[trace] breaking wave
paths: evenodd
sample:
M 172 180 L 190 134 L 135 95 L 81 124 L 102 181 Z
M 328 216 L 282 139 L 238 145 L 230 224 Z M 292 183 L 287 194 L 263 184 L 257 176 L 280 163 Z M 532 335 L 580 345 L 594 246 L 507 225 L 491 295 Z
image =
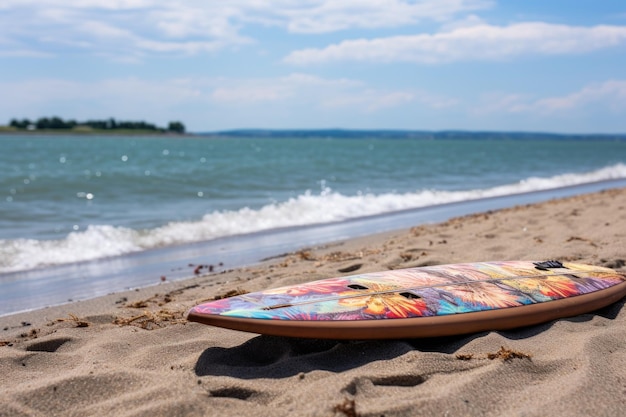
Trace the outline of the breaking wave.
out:
M 286 227 L 320 224 L 442 204 L 545 190 L 609 180 L 626 178 L 626 165 L 620 163 L 594 171 L 580 174 L 568 173 L 547 178 L 533 177 L 511 184 L 491 188 L 462 191 L 424 190 L 406 193 L 395 193 L 343 195 L 328 188 L 317 194 L 308 192 L 286 201 L 267 205 L 259 209 L 242 208 L 234 211 L 217 211 L 206 214 L 199 221 L 174 222 L 152 229 L 138 230 L 108 225 L 91 225 L 86 230 L 73 232 L 58 240 L 17 239 L 11 240 L 0 240 L 0 272 L 25 270 L 39 267 L 84 261 L 126 254 L 156 248 Z

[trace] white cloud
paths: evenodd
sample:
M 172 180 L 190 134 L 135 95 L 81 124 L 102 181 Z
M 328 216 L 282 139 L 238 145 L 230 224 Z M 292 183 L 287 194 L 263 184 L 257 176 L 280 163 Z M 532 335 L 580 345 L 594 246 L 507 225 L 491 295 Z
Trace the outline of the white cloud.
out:
M 86 35 L 90 35 L 95 38 L 112 39 L 128 40 L 134 37 L 133 36 L 132 32 L 128 30 L 119 28 L 103 22 L 95 21 L 85 21 L 76 26 L 78 30 Z
M 305 73 L 293 73 L 282 77 L 258 79 L 221 79 L 216 82 L 217 86 L 211 94 L 211 98 L 217 102 L 241 105 L 247 105 L 262 102 L 270 102 L 285 101 L 291 99 L 296 99 L 303 102 L 314 102 L 326 95 L 332 95 L 338 92 L 353 89 L 362 86 L 360 82 L 344 78 L 328 79 Z
M 68 5 L 68 1 L 62 0 L 4 0 L 0 5 L 0 9 L 11 9 L 17 7 L 53 8 L 65 7 L 69 7 L 77 9 L 83 9 L 94 8 L 116 10 L 133 9 L 145 7 L 154 3 L 154 1 L 148 0 L 72 0 L 71 5 Z
M 414 24 L 424 20 L 444 21 L 460 13 L 492 7 L 493 1 L 471 0 L 430 0 L 414 1 L 388 0 L 328 0 L 326 1 L 292 2 L 281 2 L 289 3 L 288 7 L 281 8 L 277 7 L 276 14 L 284 19 L 290 32 L 301 33 L 322 33 L 354 28 L 373 28 L 394 27 Z
M 589 84 L 576 91 L 564 95 L 539 98 L 534 97 L 528 94 L 515 94 L 493 93 L 483 96 L 481 105 L 475 107 L 473 112 L 477 114 L 504 113 L 525 114 L 532 114 L 542 116 L 571 115 L 581 111 L 597 111 L 617 113 L 626 113 L 626 80 L 609 80 L 602 82 Z
M 262 85 L 258 86 L 241 86 L 226 88 L 216 88 L 210 96 L 215 101 L 223 103 L 246 104 L 285 100 L 293 95 L 293 91 L 288 86 L 268 85 Z
M 349 0 L 341 1 L 319 0 L 280 0 L 271 2 L 255 0 L 189 0 L 185 1 L 129 0 L 82 0 L 69 2 L 62 0 L 4 0 L 0 5 L 0 37 L 14 41 L 16 45 L 3 47 L 5 54 L 11 49 L 37 50 L 42 54 L 54 46 L 87 50 L 95 54 L 115 53 L 140 55 L 146 53 L 169 54 L 173 53 L 196 54 L 256 42 L 248 35 L 242 35 L 243 29 L 254 25 L 278 27 L 293 33 L 324 33 L 354 28 L 387 28 L 413 24 L 423 20 L 444 21 L 454 18 L 457 14 L 488 8 L 494 3 L 490 0 Z M 88 49 L 79 45 L 90 44 Z
M 364 90 L 350 91 L 345 91 L 330 97 L 322 99 L 322 106 L 329 108 L 354 108 L 359 109 L 364 112 L 371 113 L 385 109 L 403 106 L 413 103 L 418 103 L 418 105 L 436 110 L 453 107 L 459 104 L 459 99 L 448 97 L 424 91 L 414 89 L 403 91 L 396 91 L 369 89 Z
M 211 99 L 216 103 L 238 106 L 247 106 L 265 103 L 292 103 L 303 104 L 311 108 L 326 109 L 347 109 L 359 113 L 373 113 L 382 110 L 406 105 L 410 103 L 417 103 L 422 106 L 434 109 L 440 109 L 458 105 L 457 99 L 415 89 L 405 90 L 375 89 L 357 80 L 342 78 L 330 79 L 302 73 L 295 73 L 283 77 L 259 79 L 222 79 L 212 82 L 216 86 L 210 95 Z
M 586 107 L 592 105 L 596 106 L 601 105 L 611 111 L 626 113 L 626 80 L 609 80 L 604 82 L 591 84 L 584 87 L 580 90 L 564 96 L 556 97 L 550 97 L 538 100 L 529 107 L 540 110 L 547 113 L 566 111 L 573 109 Z
M 79 49 L 97 55 L 107 55 L 140 56 L 144 54 L 194 54 L 214 51 L 229 45 L 249 44 L 253 40 L 239 34 L 238 11 L 232 9 L 227 2 L 202 2 L 112 1 L 86 1 L 70 2 L 55 0 L 26 1 L 3 3 L 4 10 L 0 15 L 0 37 L 12 40 L 14 44 L 3 47 L 5 51 L 12 49 L 28 49 L 56 53 L 62 50 Z
M 331 97 L 323 98 L 321 104 L 322 107 L 333 109 L 357 109 L 362 112 L 368 113 L 372 113 L 383 109 L 397 107 L 414 101 L 415 96 L 412 92 L 394 91 L 390 92 L 375 90 L 364 90 L 366 91 L 348 92 L 342 93 Z
M 483 94 L 478 105 L 474 106 L 470 111 L 474 114 L 508 113 L 519 113 L 528 111 L 528 106 L 533 97 L 527 94 L 506 93 L 498 92 L 494 93 L 492 92 Z
M 528 22 L 502 26 L 496 26 L 485 24 L 458 27 L 446 32 L 370 39 L 349 40 L 320 49 L 313 48 L 294 51 L 285 58 L 286 63 L 301 65 L 337 61 L 406 62 L 427 63 L 431 64 L 457 61 L 502 60 L 523 55 L 544 55 L 577 54 L 626 44 L 626 26 L 616 26 L 602 25 L 591 27 L 581 27 L 534 22 Z

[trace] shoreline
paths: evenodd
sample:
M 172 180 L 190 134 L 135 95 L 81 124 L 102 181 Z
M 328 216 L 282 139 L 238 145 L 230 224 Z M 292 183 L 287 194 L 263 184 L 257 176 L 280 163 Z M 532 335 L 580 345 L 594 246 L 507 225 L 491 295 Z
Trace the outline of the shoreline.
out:
M 623 300 L 598 311 L 527 328 L 442 338 L 340 343 L 317 340 L 306 341 L 256 335 L 185 322 L 185 312 L 196 303 L 238 290 L 253 291 L 335 276 L 438 264 L 496 260 L 566 260 L 611 267 L 626 274 L 626 187 L 455 217 L 440 223 L 423 225 L 310 247 L 250 266 L 62 305 L 0 318 L 0 371 L 12 379 L 1 395 L 5 415 L 206 415 L 210 413 L 232 416 L 253 412 L 260 416 L 373 415 L 397 416 L 410 414 L 487 416 L 508 415 L 619 415 L 623 410 L 626 311 Z M 501 350 L 522 353 L 507 360 L 496 354 Z
M 0 125 L 0 135 L 35 135 L 48 136 L 69 135 L 73 136 L 78 135 L 90 136 L 94 135 L 115 136 L 158 136 L 211 138 L 266 139 L 296 138 L 305 139 L 320 139 L 324 138 L 341 139 L 362 139 L 415 140 L 465 140 L 484 139 L 495 140 L 542 141 L 559 140 L 563 141 L 576 140 L 626 141 L 626 133 L 616 132 L 589 132 L 581 133 L 526 131 L 495 131 L 463 130 L 453 131 L 392 130 L 378 129 L 370 130 L 348 129 L 284 129 L 238 129 L 219 131 L 199 131 L 180 133 L 166 131 L 162 132 L 147 130 L 136 132 L 129 130 L 114 132 L 107 130 L 75 130 L 69 129 L 13 130 Z
M 153 287 L 164 281 L 178 281 L 193 278 L 205 267 L 218 271 L 257 264 L 265 259 L 311 246 L 327 244 L 341 240 L 365 237 L 372 234 L 404 229 L 418 225 L 444 221 L 454 217 L 549 200 L 555 198 L 626 186 L 626 179 L 597 182 L 495 197 L 488 197 L 405 210 L 330 223 L 288 227 L 185 244 L 130 253 L 114 257 L 37 268 L 29 270 L 0 273 L 0 317 L 43 307 L 59 305 L 78 300 L 86 300 L 110 293 L 116 293 L 133 288 Z

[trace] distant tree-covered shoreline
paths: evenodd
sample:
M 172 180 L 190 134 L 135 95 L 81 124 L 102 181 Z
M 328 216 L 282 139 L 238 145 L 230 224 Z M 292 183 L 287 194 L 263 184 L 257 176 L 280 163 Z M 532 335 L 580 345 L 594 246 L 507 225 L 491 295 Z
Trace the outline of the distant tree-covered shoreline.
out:
M 10 119 L 9 126 L 16 129 L 29 131 L 38 130 L 71 130 L 88 129 L 102 131 L 127 131 L 129 130 L 178 133 L 181 134 L 185 133 L 185 127 L 183 123 L 178 121 L 170 121 L 166 129 L 144 121 L 119 121 L 112 118 L 101 120 L 90 120 L 79 122 L 72 120 L 64 120 L 56 116 L 54 117 L 43 117 L 33 121 L 26 119 L 19 120 L 15 119 Z

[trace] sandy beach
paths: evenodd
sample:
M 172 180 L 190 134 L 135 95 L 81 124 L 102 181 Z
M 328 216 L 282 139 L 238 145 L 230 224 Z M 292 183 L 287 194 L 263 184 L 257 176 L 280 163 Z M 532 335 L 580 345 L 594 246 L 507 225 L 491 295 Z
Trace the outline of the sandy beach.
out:
M 324 340 L 301 340 L 255 335 L 186 322 L 186 310 L 203 301 L 242 291 L 253 291 L 341 275 L 439 264 L 499 260 L 563 260 L 610 267 L 626 274 L 626 189 L 618 189 L 455 218 L 445 222 L 324 245 L 273 258 L 252 267 L 241 268 L 95 299 L 0 318 L 0 372 L 4 378 L 0 395 L 0 416 L 242 416 L 521 416 L 622 416 L 626 407 L 626 312 L 624 300 L 595 312 L 527 328 L 432 339 L 339 342 Z

